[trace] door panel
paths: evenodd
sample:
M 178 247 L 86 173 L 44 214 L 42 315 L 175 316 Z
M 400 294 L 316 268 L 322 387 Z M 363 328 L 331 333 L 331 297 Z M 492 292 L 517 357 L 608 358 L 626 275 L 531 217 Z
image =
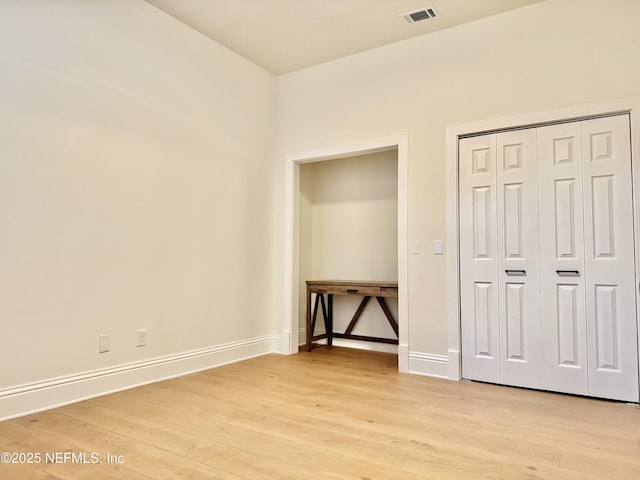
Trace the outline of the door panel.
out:
M 497 254 L 496 225 L 496 168 L 495 135 L 463 139 L 460 142 L 460 181 L 459 185 L 461 238 L 460 243 L 462 342 L 463 357 L 462 361 L 464 378 L 500 383 L 499 354 L 499 334 L 497 318 Z
M 595 258 L 615 257 L 614 244 L 613 206 L 612 202 L 613 192 L 613 175 L 604 175 L 602 176 L 595 176 L 591 179 L 593 231 L 593 246 Z
M 475 348 L 474 352 L 476 357 L 484 357 L 490 360 L 494 359 L 492 344 L 492 323 L 496 323 L 491 318 L 493 312 L 492 298 L 495 294 L 491 291 L 496 287 L 491 283 L 474 282 L 474 324 Z
M 523 216 L 522 193 L 523 187 L 522 183 L 504 185 L 503 195 L 504 211 L 504 248 L 505 246 L 504 256 L 509 259 L 522 258 L 522 230 Z
M 579 122 L 542 127 L 538 129 L 538 161 L 540 224 L 540 268 L 542 280 L 540 291 L 542 343 L 545 354 L 543 358 L 542 388 L 550 390 L 587 395 L 588 390 L 587 379 L 587 352 L 585 299 L 582 178 L 581 135 Z
M 526 356 L 525 353 L 526 349 L 525 347 L 524 334 L 526 330 L 524 323 L 526 316 L 524 310 L 524 295 L 525 285 L 521 283 L 506 283 L 505 305 L 506 317 L 506 356 L 508 360 L 524 361 Z
M 618 351 L 618 330 L 617 326 L 618 320 L 616 310 L 616 292 L 617 286 L 613 285 L 595 285 L 595 344 L 596 368 L 599 370 L 609 370 L 618 371 L 620 366 Z
M 535 128 L 497 134 L 497 182 L 499 277 L 498 313 L 500 330 L 501 380 L 503 384 L 540 388 L 541 364 L 539 294 L 539 263 L 537 185 L 537 153 Z
M 581 189 L 576 190 L 576 178 L 561 179 L 553 179 L 554 192 L 553 203 L 553 212 L 555 216 L 554 229 L 555 227 L 555 258 L 560 259 L 577 259 L 576 244 L 576 236 L 578 233 L 576 229 L 576 212 L 575 205 L 576 201 L 575 196 Z
M 589 208 L 585 208 L 585 251 L 587 302 L 587 333 L 589 352 L 589 395 L 638 402 L 638 373 L 635 283 L 635 267 L 632 198 L 630 137 L 629 118 L 625 115 L 582 121 L 582 147 L 585 159 L 583 163 L 583 184 L 585 203 Z
M 473 187 L 473 199 L 472 203 L 473 213 L 473 256 L 474 260 L 483 259 L 491 260 L 489 246 L 494 237 L 491 233 L 493 223 L 492 186 L 481 186 L 479 187 Z
M 579 329 L 577 302 L 577 285 L 565 285 L 559 284 L 557 287 L 557 316 L 556 320 L 557 324 L 558 340 L 558 353 L 557 364 L 566 367 L 580 367 L 581 363 L 580 358 L 580 352 L 584 352 L 584 346 L 578 345 Z

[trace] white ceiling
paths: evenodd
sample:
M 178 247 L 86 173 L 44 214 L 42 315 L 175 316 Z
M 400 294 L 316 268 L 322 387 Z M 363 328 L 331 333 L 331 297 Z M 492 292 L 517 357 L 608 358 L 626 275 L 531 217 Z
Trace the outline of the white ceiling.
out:
M 413 37 L 426 34 L 541 1 L 537 0 L 145 0 L 187 25 L 276 75 L 294 71 Z M 435 6 L 440 17 L 412 24 L 407 23 L 401 15 L 424 7 Z

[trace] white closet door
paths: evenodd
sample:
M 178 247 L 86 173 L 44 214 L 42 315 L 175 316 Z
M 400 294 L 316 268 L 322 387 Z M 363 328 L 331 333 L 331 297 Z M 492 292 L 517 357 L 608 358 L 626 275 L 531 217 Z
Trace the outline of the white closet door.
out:
M 498 255 L 499 278 L 498 307 L 500 336 L 501 384 L 541 388 L 541 356 L 539 280 L 538 199 L 536 129 L 528 129 L 497 134 L 497 191 Z
M 629 116 L 618 116 L 466 138 L 460 141 L 460 271 L 463 378 L 635 402 L 639 400 L 636 288 Z
M 541 308 L 542 343 L 544 351 L 543 362 L 542 388 L 549 390 L 588 395 L 587 372 L 587 352 L 585 298 L 585 286 L 581 137 L 580 124 L 576 122 L 538 128 L 540 238 Z
M 464 378 L 496 383 L 500 383 L 500 359 L 497 305 L 498 291 L 496 221 L 496 135 L 487 135 L 460 140 L 459 157 L 460 180 L 459 185 L 460 217 L 460 283 L 462 330 L 462 365 Z
M 587 331 L 589 354 L 589 395 L 638 402 L 638 372 L 634 253 L 629 119 L 627 115 L 582 121 L 583 183 L 585 206 L 585 249 L 587 304 Z

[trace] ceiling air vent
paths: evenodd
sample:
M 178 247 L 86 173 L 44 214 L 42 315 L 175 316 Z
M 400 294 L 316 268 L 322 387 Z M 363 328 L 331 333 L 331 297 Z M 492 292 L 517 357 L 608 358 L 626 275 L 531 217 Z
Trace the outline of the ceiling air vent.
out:
M 414 11 L 403 14 L 402 15 L 408 23 L 413 23 L 434 18 L 439 17 L 439 15 L 436 10 L 434 6 L 429 6 L 431 7 L 426 7 L 419 10 Z

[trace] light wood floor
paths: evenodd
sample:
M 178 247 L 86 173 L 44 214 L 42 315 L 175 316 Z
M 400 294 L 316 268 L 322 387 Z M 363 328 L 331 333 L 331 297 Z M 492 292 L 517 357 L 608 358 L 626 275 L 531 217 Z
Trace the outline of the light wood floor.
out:
M 327 479 L 337 480 L 470 479 L 640 479 L 640 407 L 630 405 L 470 382 L 455 382 L 397 373 L 396 356 L 336 348 L 323 348 L 293 356 L 270 355 L 204 372 L 103 397 L 0 424 L 0 452 L 96 452 L 103 464 L 0 465 L 0 479 Z M 105 454 L 122 455 L 123 464 L 106 464 Z

